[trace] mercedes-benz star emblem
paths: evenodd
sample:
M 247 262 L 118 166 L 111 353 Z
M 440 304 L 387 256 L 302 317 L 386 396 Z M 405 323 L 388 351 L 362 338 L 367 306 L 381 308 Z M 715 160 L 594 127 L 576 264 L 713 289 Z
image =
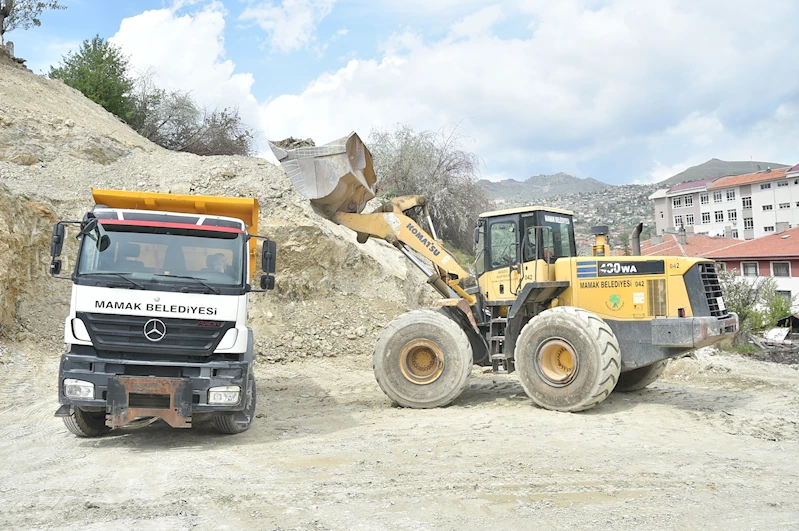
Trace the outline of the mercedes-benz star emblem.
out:
M 147 339 L 153 342 L 157 342 L 163 339 L 166 334 L 166 326 L 164 322 L 159 319 L 151 319 L 145 323 L 144 328 L 144 334 Z

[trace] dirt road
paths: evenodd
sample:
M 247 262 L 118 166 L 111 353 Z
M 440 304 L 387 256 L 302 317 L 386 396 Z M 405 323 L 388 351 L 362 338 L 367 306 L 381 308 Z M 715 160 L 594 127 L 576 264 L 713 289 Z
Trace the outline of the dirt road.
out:
M 665 378 L 643 392 L 613 395 L 598 408 L 581 414 L 554 413 L 532 407 L 514 376 L 484 374 L 475 368 L 468 390 L 451 407 L 422 411 L 393 408 L 375 384 L 367 357 L 350 357 L 258 366 L 258 418 L 250 430 L 239 436 L 219 436 L 204 422 L 189 430 L 174 430 L 160 423 L 91 440 L 74 438 L 52 414 L 56 408 L 57 353 L 31 355 L 23 345 L 3 346 L 0 359 L 0 528 L 107 529 L 455 529 L 799 529 L 799 371 L 792 367 L 705 352 L 672 363 Z

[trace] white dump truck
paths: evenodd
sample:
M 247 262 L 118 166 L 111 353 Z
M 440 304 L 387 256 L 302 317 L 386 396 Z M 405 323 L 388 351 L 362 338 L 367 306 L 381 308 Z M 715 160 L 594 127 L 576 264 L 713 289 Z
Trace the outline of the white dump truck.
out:
M 64 330 L 65 351 L 61 359 L 58 381 L 59 407 L 56 413 L 72 433 L 84 437 L 100 436 L 114 428 L 143 423 L 160 418 L 176 429 L 190 427 L 196 414 L 211 414 L 213 425 L 222 433 L 240 433 L 249 428 L 254 416 L 256 395 L 252 330 L 247 325 L 247 294 L 274 288 L 276 243 L 257 233 L 259 205 L 256 199 L 178 195 L 94 189 L 95 207 L 79 221 L 60 221 L 55 225 L 51 243 L 51 275 L 72 281 L 71 303 Z M 67 236 L 67 227 L 73 227 L 79 241 L 77 255 L 69 275 L 64 274 L 61 255 Z M 251 285 L 259 254 L 263 272 L 256 290 Z M 256 241 L 263 240 L 260 252 Z

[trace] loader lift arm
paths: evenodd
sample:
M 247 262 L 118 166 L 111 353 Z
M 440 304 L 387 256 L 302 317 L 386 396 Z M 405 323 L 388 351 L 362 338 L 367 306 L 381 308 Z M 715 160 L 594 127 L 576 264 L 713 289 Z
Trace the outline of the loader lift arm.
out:
M 475 297 L 464 290 L 460 283 L 471 276 L 443 246 L 436 236 L 427 206 L 426 198 L 418 195 L 397 197 L 370 214 L 338 212 L 332 216 L 332 220 L 357 232 L 359 243 L 365 243 L 370 236 L 387 241 L 398 249 L 428 277 L 428 282 L 446 298 L 452 298 L 452 290 L 471 305 L 476 302 Z M 424 230 L 410 217 L 405 213 L 415 208 L 422 208 L 432 232 L 432 236 Z M 415 251 L 432 262 L 435 270 L 432 270 L 411 251 Z
M 361 213 L 367 201 L 375 196 L 374 187 L 376 180 L 370 153 L 356 133 L 320 146 L 286 149 L 270 143 L 270 148 L 299 193 L 309 199 L 317 212 L 328 219 L 357 232 L 359 242 L 364 243 L 371 237 L 384 240 L 396 247 L 428 277 L 428 282 L 447 299 L 461 297 L 473 306 L 477 299 L 465 291 L 462 283 L 472 277 L 443 246 L 437 235 L 428 211 L 426 198 L 418 195 L 396 197 L 373 212 L 365 214 Z M 406 212 L 421 208 L 431 230 L 432 236 L 420 227 Z M 417 257 L 414 250 L 432 262 L 433 269 Z

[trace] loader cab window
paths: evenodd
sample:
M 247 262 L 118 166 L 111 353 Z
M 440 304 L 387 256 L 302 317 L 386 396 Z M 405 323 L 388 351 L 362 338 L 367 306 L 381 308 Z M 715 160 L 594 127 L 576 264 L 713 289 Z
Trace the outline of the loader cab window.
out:
M 518 263 L 518 246 L 519 248 L 518 226 L 516 220 L 512 218 L 505 217 L 489 221 L 489 250 L 488 257 L 491 270 L 511 266 Z
M 537 259 L 543 259 L 550 263 L 554 263 L 559 258 L 576 256 L 572 216 L 568 215 L 543 211 L 536 211 L 523 216 L 522 225 L 524 230 L 523 247 L 523 254 L 525 263 Z

